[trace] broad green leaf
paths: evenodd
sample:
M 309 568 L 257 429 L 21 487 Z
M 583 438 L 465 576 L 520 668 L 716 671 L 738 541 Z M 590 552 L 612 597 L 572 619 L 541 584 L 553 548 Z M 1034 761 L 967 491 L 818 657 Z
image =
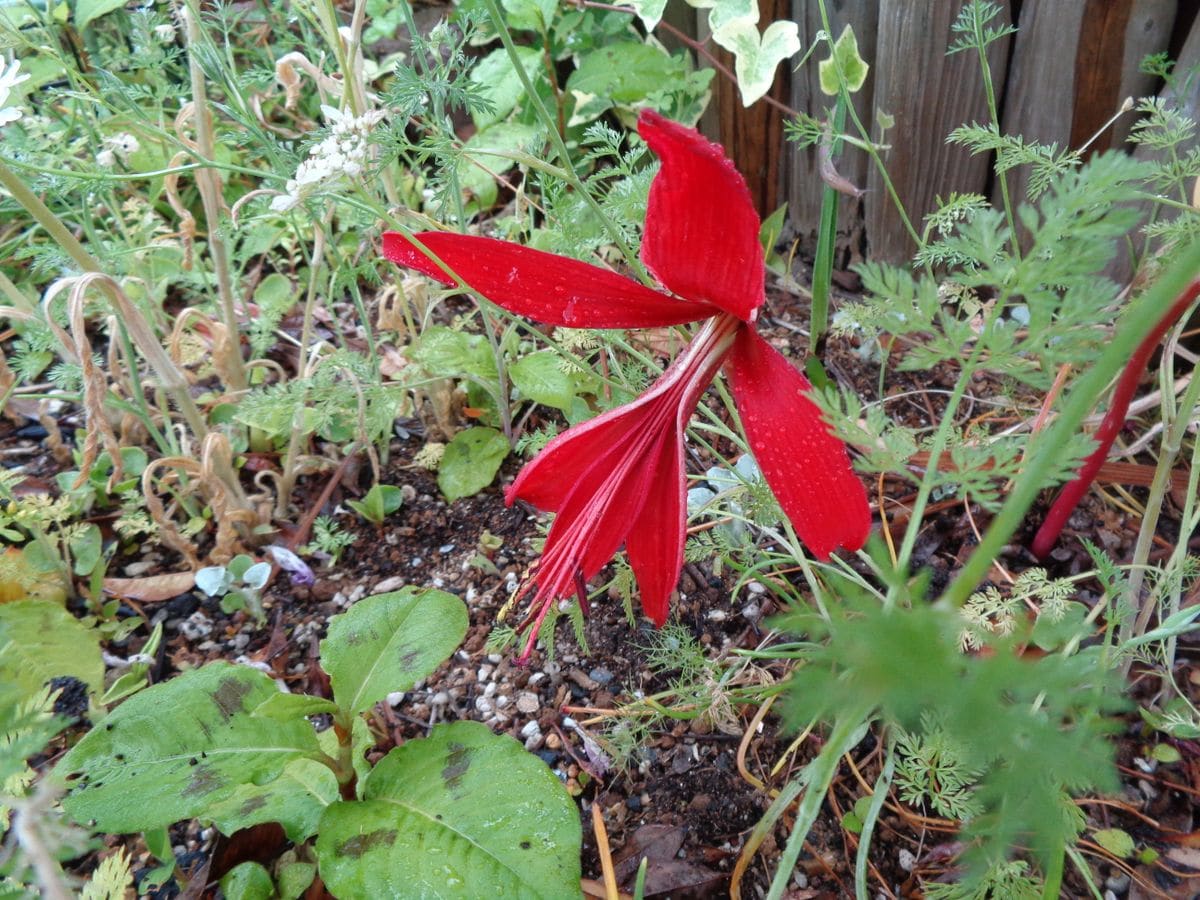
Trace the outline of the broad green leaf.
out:
M 542 32 L 553 20 L 558 5 L 556 0 L 501 0 L 501 5 L 507 14 L 506 23 L 510 28 Z
M 294 720 L 305 716 L 336 712 L 337 706 L 330 700 L 309 695 L 278 692 L 270 696 L 251 711 L 252 716 L 280 721 Z
M 273 882 L 265 867 L 258 862 L 248 861 L 239 864 L 227 872 L 220 880 L 220 888 L 226 900 L 269 900 L 275 893 Z
M 92 21 L 100 17 L 125 6 L 125 0 L 77 0 L 74 9 L 74 20 L 76 29 L 81 32 L 85 31 Z
M 277 868 L 278 892 L 281 900 L 294 900 L 302 895 L 312 883 L 316 874 L 316 866 L 312 863 L 296 861 L 297 862 L 281 862 Z
M 363 801 L 334 803 L 323 816 L 316 845 L 320 874 L 329 890 L 341 900 L 398 896 L 456 898 L 499 896 L 507 898 L 558 898 L 579 895 L 581 826 L 578 811 L 560 782 L 540 760 L 524 751 L 511 737 L 495 735 L 480 723 L 460 722 L 435 727 L 429 738 L 410 741 L 388 753 L 366 780 Z
M 508 372 L 513 384 L 526 396 L 539 403 L 559 409 L 565 412 L 569 410 L 579 390 L 580 379 L 576 373 L 563 370 L 564 359 L 552 350 L 545 350 L 525 355 L 508 368 Z
M 465 430 L 456 435 L 447 446 L 439 466 L 438 483 L 447 500 L 451 501 L 478 493 L 491 483 L 510 449 L 508 442 L 500 432 L 495 429 L 486 427 L 474 427 Z
M 443 326 L 434 326 L 425 330 L 410 354 L 412 359 L 433 376 L 454 378 L 469 375 L 490 379 L 496 379 L 495 361 L 485 339 L 480 335 L 468 335 Z
M 523 95 L 524 88 L 510 57 L 504 48 L 498 48 L 480 60 L 470 72 L 469 79 L 486 88 L 486 93 L 493 106 L 490 112 L 477 112 L 473 114 L 476 125 L 480 128 L 506 119 Z M 541 52 L 537 47 L 517 46 L 516 52 L 522 66 L 531 79 L 537 75 L 541 61 Z
M 864 83 L 870 67 L 859 54 L 856 37 L 850 25 L 846 25 L 838 39 L 833 45 L 831 57 L 818 63 L 819 80 L 822 91 L 827 95 L 836 96 L 840 90 L 840 80 L 844 77 L 846 89 L 851 93 L 858 91 Z M 839 68 L 842 74 L 839 79 Z
M 801 49 L 796 22 L 775 21 L 760 36 L 756 24 L 743 20 L 735 20 L 714 31 L 713 41 L 735 55 L 735 71 L 744 106 L 749 106 L 768 92 L 773 82 L 776 68 L 780 62 L 791 57 Z
M 60 606 L 47 601 L 24 600 L 0 605 L 0 683 L 15 684 L 23 697 L 31 696 L 52 679 L 61 676 L 71 676 L 85 683 L 93 696 L 102 690 L 104 668 L 101 656 L 98 632 L 85 626 Z
M 469 193 L 468 203 L 474 198 L 478 209 L 486 209 L 494 205 L 498 191 L 495 176 L 505 173 L 517 164 L 511 159 L 486 152 L 490 150 L 513 153 L 527 149 L 538 133 L 537 127 L 517 122 L 499 122 L 477 131 L 464 145 L 462 157 L 458 163 L 458 177 L 460 189 Z
M 221 832 L 227 835 L 256 824 L 275 821 L 281 824 L 289 840 L 298 843 L 314 834 L 324 809 L 339 798 L 339 787 L 336 777 L 329 767 L 313 759 L 297 758 L 288 763 L 278 778 L 261 786 L 250 783 L 240 784 L 227 796 L 207 808 L 202 815 L 214 823 Z
M 305 719 L 283 722 L 248 714 L 280 689 L 269 676 L 253 668 L 215 662 L 139 692 L 116 709 L 62 758 L 57 769 L 72 784 L 63 806 L 78 821 L 95 820 L 96 831 L 123 833 L 163 827 L 184 819 L 202 816 L 247 784 L 265 785 L 279 777 L 291 761 L 319 753 L 316 733 Z
M 641 42 L 621 41 L 599 48 L 581 58 L 578 67 L 568 78 L 566 88 L 574 93 L 592 95 L 610 100 L 617 104 L 629 104 L 643 99 L 662 88 L 667 80 L 685 75 L 680 62 L 658 48 Z
M 330 620 L 327 635 L 320 645 L 322 666 L 329 675 L 335 701 L 341 709 L 352 714 L 364 712 L 391 692 L 405 691 L 430 674 L 453 653 L 465 636 L 468 625 L 466 608 L 460 599 L 444 591 L 406 587 L 400 590 L 366 598 Z

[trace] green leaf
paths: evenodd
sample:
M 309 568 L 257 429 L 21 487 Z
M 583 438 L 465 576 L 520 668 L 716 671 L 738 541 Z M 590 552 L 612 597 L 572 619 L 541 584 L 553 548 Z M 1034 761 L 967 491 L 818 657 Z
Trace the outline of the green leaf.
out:
M 316 874 L 316 866 L 312 863 L 296 861 L 297 862 L 283 862 L 278 865 L 278 892 L 281 900 L 294 900 L 302 895 L 311 885 Z
M 508 369 L 512 382 L 523 394 L 536 402 L 568 412 L 577 394 L 580 380 L 574 372 L 564 370 L 562 357 L 550 349 L 523 356 Z
M 850 25 L 846 25 L 838 39 L 833 45 L 831 57 L 818 63 L 820 87 L 825 94 L 835 97 L 840 91 L 840 85 L 843 78 L 847 90 L 851 93 L 857 92 L 865 82 L 870 67 L 859 54 L 856 37 Z
M 1161 763 L 1168 764 L 1179 762 L 1182 757 L 1180 751 L 1172 745 L 1163 743 L 1158 743 L 1152 749 L 1151 754 L 1152 758 Z
M 75 28 L 81 32 L 85 31 L 92 21 L 100 17 L 125 6 L 125 0 L 77 0 L 74 9 Z
M 212 804 L 204 812 L 204 817 L 212 821 L 222 833 L 229 835 L 241 829 L 267 822 L 279 822 L 290 841 L 298 843 L 315 834 L 321 816 L 327 806 L 339 798 L 339 786 L 336 777 L 329 767 L 312 759 L 298 758 L 288 763 L 278 778 L 263 785 L 248 783 L 239 785 L 221 801 Z
M 768 92 L 774 80 L 775 70 L 780 62 L 791 57 L 801 49 L 796 22 L 775 21 L 760 35 L 756 24 L 739 18 L 724 25 L 713 32 L 713 41 L 735 55 L 735 71 L 743 104 L 748 107 Z
M 335 701 L 340 708 L 351 714 L 363 713 L 391 692 L 408 690 L 418 681 L 426 677 L 450 656 L 465 636 L 468 625 L 466 608 L 460 599 L 446 592 L 407 587 L 401 590 L 366 598 L 330 620 L 327 635 L 320 645 L 322 666 L 329 675 Z
M 469 79 L 484 87 L 493 107 L 490 111 L 473 113 L 477 127 L 482 128 L 507 118 L 524 94 L 524 88 L 510 57 L 504 48 L 498 48 L 480 60 L 470 72 Z M 537 47 L 517 46 L 515 50 L 522 66 L 531 79 L 537 76 L 541 62 L 541 52 Z
M 465 430 L 456 435 L 446 447 L 439 467 L 438 485 L 449 502 L 478 493 L 491 483 L 510 449 L 508 442 L 503 435 L 495 429 L 486 427 L 474 427 Z
M 393 896 L 543 898 L 574 896 L 579 893 L 581 828 L 578 811 L 560 782 L 540 760 L 524 751 L 511 737 L 494 735 L 480 723 L 460 722 L 435 727 L 429 738 L 410 741 L 388 753 L 367 779 L 362 802 L 337 802 L 328 808 L 321 823 L 316 846 L 321 877 L 331 892 L 343 900 Z
M 506 14 L 505 21 L 509 28 L 542 32 L 553 20 L 557 5 L 556 0 L 501 0 L 501 4 Z
M 740 21 L 755 25 L 759 19 L 759 10 L 757 0 L 687 0 L 689 5 L 698 9 L 709 9 L 708 24 L 710 30 L 714 32 L 732 22 Z
M 496 379 L 495 361 L 485 339 L 480 335 L 468 335 L 443 326 L 433 326 L 423 332 L 418 343 L 411 350 L 411 358 L 430 374 L 436 377 L 458 378 L 468 374 L 487 379 Z
M 227 900 L 268 900 L 275 895 L 274 886 L 269 873 L 259 862 L 247 861 L 239 864 L 227 872 L 220 880 L 220 889 Z
M 1124 830 L 1114 828 L 1095 831 L 1093 836 L 1097 843 L 1114 856 L 1121 858 L 1131 857 L 1135 851 L 1135 844 L 1131 836 Z
M 668 0 L 628 0 L 623 4 L 635 10 L 648 32 L 653 30 L 661 20 Z
M 638 42 L 624 41 L 605 45 L 581 57 L 578 67 L 567 80 L 566 89 L 574 94 L 579 105 L 592 108 L 587 118 L 581 118 L 578 108 L 572 118 L 572 124 L 594 118 L 613 105 L 629 105 L 645 99 L 676 79 L 683 79 L 687 74 L 685 66 L 655 46 Z M 599 101 L 600 108 L 596 109 L 593 100 Z
M 53 678 L 64 676 L 75 677 L 87 685 L 91 695 L 96 696 L 102 689 L 104 668 L 100 652 L 99 635 L 96 630 L 85 626 L 64 609 L 48 601 L 25 600 L 0 605 L 0 683 L 15 684 L 23 697 L 31 696 Z
M 403 501 L 402 491 L 398 487 L 391 485 L 375 484 L 368 492 L 362 501 L 350 500 L 346 501 L 349 506 L 369 521 L 380 525 L 387 516 L 399 510 Z
M 280 721 L 289 721 L 312 715 L 337 712 L 337 705 L 329 700 L 308 695 L 279 692 L 270 696 L 251 711 L 252 716 Z
M 247 784 L 264 786 L 279 777 L 291 761 L 319 753 L 316 735 L 308 721 L 281 722 L 248 714 L 280 689 L 269 676 L 251 667 L 215 662 L 144 690 L 123 703 L 64 756 L 56 769 L 72 786 L 63 806 L 78 822 L 93 820 L 96 831 L 123 833 L 168 826 L 183 819 L 202 816 Z
M 485 151 L 492 150 L 511 154 L 527 149 L 539 132 L 536 127 L 518 122 L 498 122 L 479 130 L 464 144 L 462 156 L 457 165 L 459 186 L 462 191 L 469 193 L 476 202 L 479 209 L 486 209 L 494 205 L 498 192 L 495 176 L 505 173 L 517 164 L 510 158 Z

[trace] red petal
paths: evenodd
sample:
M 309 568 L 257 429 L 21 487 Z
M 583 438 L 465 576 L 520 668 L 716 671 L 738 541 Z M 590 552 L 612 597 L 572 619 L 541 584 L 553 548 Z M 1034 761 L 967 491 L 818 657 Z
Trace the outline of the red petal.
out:
M 707 141 L 696 131 L 666 119 L 651 110 L 644 110 L 639 117 L 639 133 L 663 163 L 651 186 L 641 255 L 646 266 L 667 289 L 690 300 L 713 304 L 743 320 L 750 321 L 764 297 L 764 257 L 759 240 L 760 220 L 754 209 L 746 183 L 719 145 Z
M 549 324 L 577 328 L 640 328 L 679 324 L 709 317 L 713 310 L 699 304 L 673 298 L 650 289 L 629 278 L 583 262 L 496 239 L 445 232 L 423 232 L 414 236 L 471 288 L 511 312 Z M 383 233 L 383 255 L 392 262 L 415 269 L 448 285 L 456 281 L 416 244 L 398 232 Z
M 686 497 L 682 432 L 692 408 L 680 411 L 680 418 L 672 434 L 675 439 L 661 444 L 653 458 L 646 461 L 646 465 L 653 472 L 637 524 L 626 538 L 626 551 L 637 582 L 644 612 L 658 626 L 665 624 L 668 615 L 670 597 L 678 582 L 684 555 L 686 516 Z
M 826 559 L 838 546 L 857 551 L 865 542 L 872 521 L 864 487 L 851 468 L 845 445 L 830 433 L 819 409 L 807 395 L 813 387 L 803 375 L 750 328 L 742 328 L 725 367 L 752 453 L 798 535 L 819 559 Z

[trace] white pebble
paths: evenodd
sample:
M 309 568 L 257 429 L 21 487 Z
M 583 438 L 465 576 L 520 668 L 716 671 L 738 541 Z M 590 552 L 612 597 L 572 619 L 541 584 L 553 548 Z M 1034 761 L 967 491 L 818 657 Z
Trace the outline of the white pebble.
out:
M 405 697 L 405 692 L 399 691 L 395 691 L 389 693 L 386 697 L 386 701 L 389 706 L 393 708 L 400 706 Z

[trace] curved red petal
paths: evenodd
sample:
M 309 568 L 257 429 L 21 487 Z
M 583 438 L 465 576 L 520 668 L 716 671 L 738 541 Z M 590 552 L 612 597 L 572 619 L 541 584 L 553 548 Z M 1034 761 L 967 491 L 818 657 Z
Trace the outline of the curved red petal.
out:
M 667 289 L 690 300 L 708 302 L 748 322 L 764 298 L 764 257 L 759 240 L 760 223 L 745 182 L 719 145 L 709 142 L 696 131 L 669 120 L 650 110 L 644 110 L 639 117 L 639 133 L 662 162 L 650 190 L 641 256 L 646 266 Z
M 626 538 L 626 551 L 636 579 L 644 613 L 660 628 L 668 617 L 670 596 L 677 584 L 683 563 L 686 532 L 686 490 L 684 468 L 683 430 L 691 407 L 682 411 L 671 436 L 675 439 L 662 442 L 645 466 L 653 472 L 636 526 Z
M 830 432 L 817 405 L 807 396 L 813 387 L 801 373 L 750 328 L 742 328 L 726 363 L 726 370 L 753 456 L 802 541 L 823 561 L 838 547 L 856 551 L 864 544 L 872 521 L 865 489 L 851 467 L 845 445 Z
M 678 299 L 647 288 L 634 280 L 587 263 L 497 239 L 446 232 L 421 232 L 414 236 L 467 285 L 508 311 L 548 324 L 577 328 L 641 328 L 679 324 L 709 317 L 713 311 L 700 304 Z M 455 284 L 454 279 L 418 245 L 398 232 L 383 233 L 383 255 L 391 261 L 417 270 L 446 284 Z

